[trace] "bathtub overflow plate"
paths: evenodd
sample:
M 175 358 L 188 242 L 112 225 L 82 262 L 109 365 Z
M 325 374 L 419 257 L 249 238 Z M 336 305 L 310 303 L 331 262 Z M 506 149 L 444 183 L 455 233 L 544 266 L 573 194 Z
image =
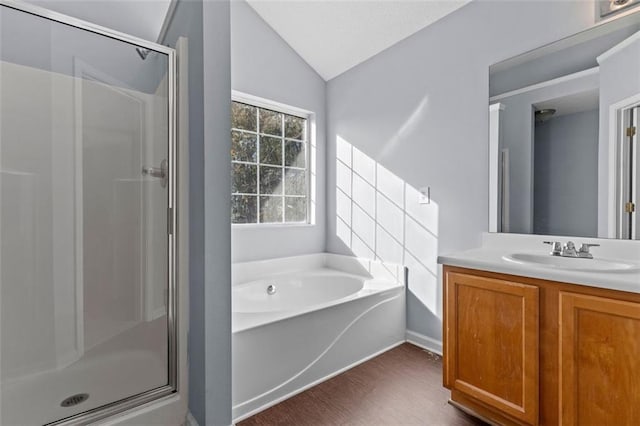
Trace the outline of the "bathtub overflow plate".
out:
M 273 285 L 269 285 L 267 288 L 267 293 L 270 295 L 272 295 L 276 293 L 276 287 Z

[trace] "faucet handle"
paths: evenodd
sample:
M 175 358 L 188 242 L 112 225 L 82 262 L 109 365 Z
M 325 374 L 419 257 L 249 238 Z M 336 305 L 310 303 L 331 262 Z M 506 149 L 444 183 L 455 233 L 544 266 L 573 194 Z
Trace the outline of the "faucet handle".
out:
M 572 241 L 568 241 L 565 245 L 562 251 L 562 256 L 569 257 L 575 257 L 577 256 L 577 252 L 575 246 L 575 245 Z
M 578 257 L 589 258 L 593 258 L 592 254 L 590 252 L 590 248 L 593 247 L 597 247 L 601 244 L 583 243 L 580 248 L 578 252 Z
M 562 246 L 561 242 L 547 241 L 543 241 L 544 244 L 548 244 L 552 246 L 552 251 L 549 253 L 554 256 L 560 256 L 562 252 Z

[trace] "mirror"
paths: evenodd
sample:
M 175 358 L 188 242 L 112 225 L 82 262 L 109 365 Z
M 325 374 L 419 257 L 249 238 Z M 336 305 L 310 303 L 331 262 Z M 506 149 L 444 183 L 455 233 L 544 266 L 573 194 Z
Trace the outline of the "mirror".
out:
M 638 216 L 640 197 L 640 148 L 638 144 L 640 111 L 640 13 L 635 13 L 593 27 L 586 31 L 490 66 L 489 130 L 490 186 L 490 231 L 530 234 L 629 239 L 640 239 L 640 220 Z

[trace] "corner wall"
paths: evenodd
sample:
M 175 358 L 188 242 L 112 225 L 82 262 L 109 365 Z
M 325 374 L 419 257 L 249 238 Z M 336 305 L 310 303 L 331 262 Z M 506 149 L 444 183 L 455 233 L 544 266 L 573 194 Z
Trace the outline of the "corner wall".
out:
M 442 339 L 442 292 L 440 269 L 435 262 L 438 254 L 471 248 L 480 245 L 482 232 L 488 230 L 488 69 L 491 64 L 587 28 L 594 24 L 594 8 L 591 2 L 551 2 L 537 1 L 497 2 L 476 0 L 329 82 L 327 96 L 328 125 L 327 140 L 327 250 L 334 253 L 363 255 L 393 262 L 404 262 L 409 268 L 409 291 L 407 297 L 407 329 L 438 342 Z M 432 204 L 419 204 L 417 188 L 431 186 Z
M 238 262 L 280 257 L 292 256 L 325 251 L 325 219 L 326 215 L 325 192 L 326 175 L 325 170 L 326 147 L 325 136 L 326 127 L 325 112 L 326 82 L 243 0 L 231 1 L 231 78 L 233 90 L 310 111 L 315 114 L 316 144 L 315 165 L 316 169 L 315 184 L 315 224 L 309 225 L 262 226 L 244 225 L 232 226 L 232 262 Z
M 179 0 L 164 42 L 174 47 L 179 36 L 188 37 L 189 56 L 189 198 L 190 202 L 189 221 L 190 321 L 188 350 L 189 358 L 189 408 L 199 425 L 231 425 L 231 274 L 229 213 L 230 209 L 230 134 L 229 130 L 230 114 L 230 14 L 228 1 Z

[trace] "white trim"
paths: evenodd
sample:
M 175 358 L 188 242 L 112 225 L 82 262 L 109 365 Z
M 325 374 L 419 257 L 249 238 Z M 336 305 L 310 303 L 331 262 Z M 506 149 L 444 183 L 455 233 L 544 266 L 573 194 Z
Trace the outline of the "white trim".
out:
M 426 350 L 442 356 L 443 352 L 443 346 L 442 342 L 432 338 L 413 331 L 407 330 L 406 333 L 406 342 L 407 342 Z
M 500 153 L 500 139 L 501 135 L 500 122 L 500 113 L 505 109 L 505 105 L 500 103 L 496 103 L 489 106 L 489 222 L 488 226 L 489 232 L 498 232 L 499 228 L 499 219 L 500 199 L 499 195 Z
M 633 43 L 640 40 L 640 30 L 631 36 L 625 39 L 621 42 L 611 48 L 595 58 L 600 65 L 604 61 L 608 59 L 613 55 L 623 50 L 628 47 Z
M 499 188 L 501 199 L 500 210 L 500 228 L 502 233 L 510 233 L 510 172 L 509 149 L 505 148 L 499 151 L 500 158 L 501 182 L 502 184 L 500 190 Z
M 404 339 L 390 345 L 347 366 L 323 377 L 298 389 L 295 390 L 281 397 L 271 401 L 253 410 L 234 419 L 233 418 L 233 423 L 237 423 L 269 408 L 304 391 L 330 379 L 336 376 L 384 353 L 392 349 L 405 343 Z
M 187 414 L 185 421 L 185 426 L 199 426 L 198 422 L 197 421 L 194 417 L 190 411 L 188 411 Z
M 625 149 L 624 145 L 627 138 L 624 129 L 630 125 L 630 117 L 632 113 L 633 106 L 625 106 L 617 110 L 609 112 L 610 126 L 613 125 L 613 133 L 614 137 L 607 140 L 608 144 L 608 170 L 607 177 L 608 181 L 607 190 L 607 232 L 606 236 L 613 238 L 620 238 L 624 235 L 623 226 L 625 219 L 625 215 L 622 208 L 624 196 L 623 192 L 626 186 L 623 173 L 617 173 L 618 170 L 623 171 L 623 160 Z M 612 164 L 616 167 L 611 169 Z
M 309 119 L 315 114 L 311 111 L 310 111 L 279 102 L 234 90 L 232 90 L 232 101 L 244 103 L 260 108 L 272 110 L 290 115 L 297 116 L 301 118 Z
M 288 228 L 305 228 L 314 227 L 317 225 L 313 223 L 299 222 L 275 222 L 273 223 L 232 223 L 232 229 L 236 230 L 249 230 L 275 228 L 273 229 Z
M 570 81 L 598 74 L 599 72 L 599 67 L 596 67 L 570 74 L 535 84 L 494 96 L 489 98 L 489 102 L 492 103 L 502 99 L 528 92 L 537 90 L 539 89 L 556 85 Z

